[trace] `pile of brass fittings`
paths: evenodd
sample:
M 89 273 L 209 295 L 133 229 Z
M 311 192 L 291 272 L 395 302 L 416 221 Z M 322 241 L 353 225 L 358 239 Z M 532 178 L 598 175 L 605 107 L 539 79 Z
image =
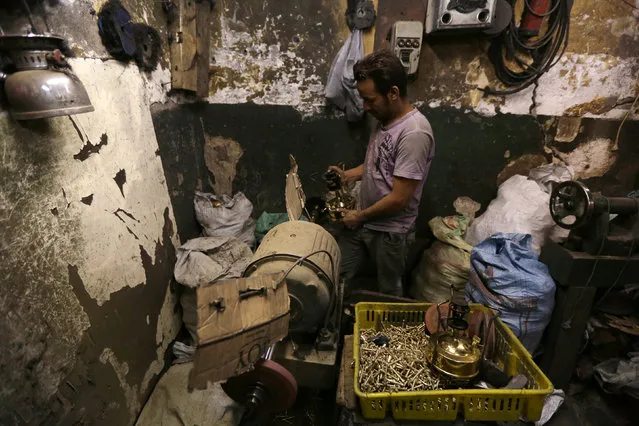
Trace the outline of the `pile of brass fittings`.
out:
M 430 368 L 428 355 L 429 339 L 425 332 L 425 324 L 414 326 L 399 326 L 389 325 L 382 327 L 379 332 L 372 329 L 360 332 L 360 364 L 358 382 L 360 390 L 365 393 L 388 392 L 422 391 L 439 389 L 440 384 L 438 378 Z
M 402 392 L 471 387 L 473 380 L 477 377 L 488 346 L 485 342 L 494 342 L 493 315 L 488 318 L 486 313 L 480 310 L 474 311 L 470 316 L 470 309 L 460 294 L 451 301 L 434 305 L 426 311 L 424 323 L 416 326 L 379 325 L 376 330 L 363 330 L 360 335 L 360 365 L 358 381 L 361 392 Z
M 323 178 L 326 182 L 329 193 L 326 198 L 326 208 L 327 208 L 330 221 L 336 222 L 342 219 L 344 210 L 351 210 L 356 208 L 356 200 L 345 190 L 339 174 L 333 170 L 323 174 Z

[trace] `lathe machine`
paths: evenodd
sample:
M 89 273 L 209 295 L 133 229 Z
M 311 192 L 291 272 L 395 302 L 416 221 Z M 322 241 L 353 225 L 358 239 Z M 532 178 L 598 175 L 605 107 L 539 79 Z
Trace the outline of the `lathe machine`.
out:
M 579 182 L 570 181 L 561 183 L 553 190 L 550 201 L 550 212 L 557 225 L 571 230 L 568 238 L 563 245 L 549 241 L 542 249 L 540 260 L 546 264 L 557 285 L 556 305 L 547 331 L 545 349 L 540 365 L 557 388 L 562 388 L 568 383 L 573 372 L 578 354 L 583 345 L 584 332 L 594 305 L 601 304 L 614 289 L 619 289 L 625 284 L 636 282 L 639 275 L 639 199 L 628 197 L 607 197 L 594 193 L 586 186 Z

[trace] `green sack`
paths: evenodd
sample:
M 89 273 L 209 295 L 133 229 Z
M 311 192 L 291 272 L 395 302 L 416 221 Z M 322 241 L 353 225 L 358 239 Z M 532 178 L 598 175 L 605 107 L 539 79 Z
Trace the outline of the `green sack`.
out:
M 258 244 L 260 244 L 262 240 L 269 230 L 276 226 L 289 220 L 287 213 L 269 213 L 264 211 L 256 221 L 255 233 L 255 237 Z
M 411 296 L 416 299 L 434 303 L 439 303 L 449 299 L 451 285 L 458 292 L 464 292 L 470 269 L 470 254 L 472 250 L 472 246 L 464 241 L 463 237 L 468 227 L 468 218 L 458 215 L 445 217 L 436 217 L 429 221 L 429 226 L 437 239 L 430 248 L 424 251 L 420 263 L 413 272 L 411 291 Z

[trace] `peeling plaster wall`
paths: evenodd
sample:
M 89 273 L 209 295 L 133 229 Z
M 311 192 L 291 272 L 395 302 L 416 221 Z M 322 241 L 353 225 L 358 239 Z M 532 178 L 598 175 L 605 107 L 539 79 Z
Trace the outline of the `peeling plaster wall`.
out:
M 565 57 L 533 86 L 517 94 L 504 97 L 482 97 L 482 92 L 476 89 L 496 85 L 493 68 L 485 52 L 489 42 L 481 37 L 445 37 L 432 40 L 424 46 L 420 59 L 420 73 L 410 92 L 413 100 L 426 102 L 432 106 L 451 105 L 461 109 L 468 109 L 484 115 L 492 115 L 496 113 L 554 115 L 575 115 L 591 117 L 622 118 L 629 106 L 612 108 L 616 102 L 636 94 L 637 76 L 639 72 L 639 12 L 620 1 L 579 0 L 575 2 L 571 14 L 571 30 L 568 48 Z M 407 0 L 380 0 L 379 8 L 380 18 L 377 23 L 376 47 L 387 46 L 385 36 L 392 23 L 400 19 L 421 19 L 425 12 L 424 3 Z M 593 100 L 614 98 L 614 102 L 601 107 L 600 101 L 590 105 Z
M 614 105 L 619 101 L 635 95 L 639 63 L 639 12 L 621 1 L 611 2 L 584 0 L 575 2 L 572 12 L 570 43 L 565 57 L 535 85 L 517 94 L 504 97 L 482 97 L 482 92 L 476 89 L 496 85 L 493 69 L 485 52 L 490 41 L 479 36 L 429 38 L 422 51 L 419 76 L 408 91 L 413 101 L 427 104 L 431 107 L 450 106 L 486 115 L 499 113 L 526 114 L 533 112 L 540 115 L 574 115 L 590 117 L 622 118 L 628 107 Z M 250 101 L 259 104 L 291 105 L 304 113 L 318 112 L 324 104 L 323 91 L 331 61 L 348 35 L 344 15 L 346 0 L 330 2 L 320 0 L 275 2 L 251 0 L 239 3 L 228 0 L 222 0 L 217 3 L 213 18 L 212 55 L 216 71 L 212 79 L 210 103 L 241 103 Z M 396 20 L 424 20 L 425 3 L 411 0 L 379 0 L 375 48 L 387 47 L 386 34 Z
M 453 200 L 465 194 L 486 206 L 495 195 L 497 185 L 515 173 L 524 174 L 541 163 L 562 162 L 571 165 L 594 189 L 621 196 L 637 185 L 639 170 L 636 139 L 639 114 L 631 113 L 615 144 L 619 124 L 636 93 L 639 70 L 639 13 L 620 1 L 576 1 L 572 13 L 571 36 L 567 54 L 533 87 L 508 97 L 486 97 L 476 88 L 496 84 L 493 69 L 485 53 L 489 41 L 473 35 L 429 39 L 422 50 L 419 75 L 409 86 L 409 99 L 424 112 L 431 121 L 437 142 L 437 155 L 425 187 L 418 227 L 426 231 L 429 216 L 453 214 Z M 327 165 L 341 160 L 351 167 L 360 163 L 367 140 L 367 124 L 347 125 L 343 116 L 325 106 L 323 92 L 331 62 L 348 35 L 344 15 L 347 1 L 299 0 L 279 1 L 247 0 L 243 2 L 219 0 L 212 16 L 211 62 L 212 71 L 208 105 L 165 105 L 152 110 L 160 147 L 181 238 L 195 236 L 199 230 L 191 212 L 193 190 L 217 191 L 217 181 L 233 181 L 232 191 L 244 190 L 255 205 L 255 215 L 267 211 L 285 211 L 281 191 L 289 152 L 297 155 L 307 195 L 316 195 L 323 190 L 320 176 Z M 375 48 L 385 47 L 388 30 L 396 20 L 424 19 L 425 3 L 408 0 L 378 0 L 375 40 Z M 234 170 L 207 167 L 204 157 L 211 140 L 229 139 L 239 144 L 243 154 Z
M 150 104 L 167 100 L 163 83 L 171 77 L 161 67 L 152 74 L 141 74 L 136 67 L 107 59 L 97 33 L 96 19 L 90 12 L 97 2 L 63 0 L 52 2 L 30 2 L 37 26 L 45 27 L 44 15 L 50 28 L 68 38 L 77 56 L 69 62 L 87 90 L 96 112 L 86 114 L 16 123 L 0 106 L 0 271 L 5 283 L 0 300 L 0 341 L 0 425 L 29 424 L 66 424 L 131 425 L 165 365 L 165 353 L 181 323 L 175 311 L 176 301 L 171 285 L 177 240 L 172 209 L 150 114 Z M 0 27 L 6 32 L 23 32 L 27 21 L 19 6 L 0 11 Z M 156 24 L 155 12 L 162 14 L 159 2 L 126 2 L 135 16 Z
M 348 30 L 343 24 L 346 1 L 312 0 L 292 0 L 286 1 L 260 0 L 237 2 L 230 0 L 217 1 L 213 14 L 213 27 L 211 43 L 211 54 L 214 71 L 212 78 L 209 103 L 232 104 L 250 102 L 262 105 L 291 105 L 308 116 L 320 111 L 324 104 L 323 95 L 325 82 L 333 56 L 339 49 L 348 34 Z

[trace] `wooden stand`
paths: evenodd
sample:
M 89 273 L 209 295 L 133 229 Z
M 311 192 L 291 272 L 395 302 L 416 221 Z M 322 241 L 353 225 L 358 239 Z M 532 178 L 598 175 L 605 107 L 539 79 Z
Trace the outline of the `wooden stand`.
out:
M 556 243 L 549 242 L 542 249 L 540 260 L 548 266 L 551 275 L 557 284 L 556 302 L 552 317 L 546 333 L 545 351 L 539 365 L 557 388 L 563 388 L 569 383 L 579 353 L 583 345 L 583 336 L 591 311 L 597 288 L 610 288 L 617 279 L 616 288 L 621 288 L 624 284 L 634 282 L 639 275 L 639 255 L 628 257 L 608 256 L 596 256 L 581 252 L 573 252 Z

